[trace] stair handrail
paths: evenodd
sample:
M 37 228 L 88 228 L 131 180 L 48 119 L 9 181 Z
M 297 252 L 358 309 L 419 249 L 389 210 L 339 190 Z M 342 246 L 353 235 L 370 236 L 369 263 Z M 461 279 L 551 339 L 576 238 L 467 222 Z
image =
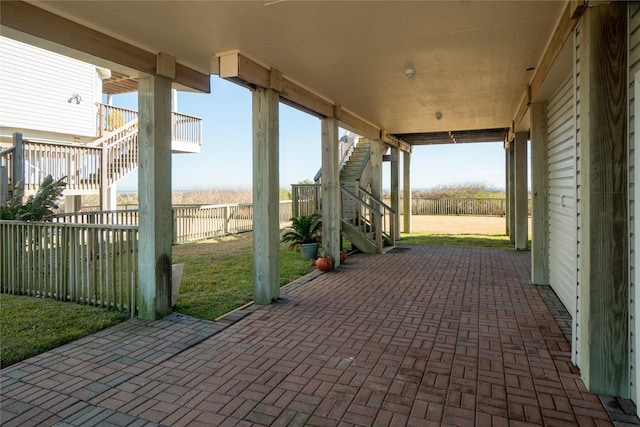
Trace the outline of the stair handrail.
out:
M 120 136 L 112 141 L 107 145 L 103 147 L 103 156 L 102 165 L 104 182 L 111 186 L 137 167 L 139 160 L 139 144 L 138 123 L 137 119 L 127 125 L 127 129 L 134 129 L 134 131 L 123 132 Z
M 356 175 L 356 181 L 360 181 L 365 171 L 370 159 L 371 155 L 371 148 L 369 147 L 365 153 L 365 155 L 358 171 Z
M 131 133 L 133 133 L 132 128 L 135 127 L 135 132 L 137 132 L 138 119 L 137 118 L 107 133 L 95 140 L 85 145 L 87 146 L 95 148 L 108 146 L 114 144 L 112 143 L 117 143 L 118 140 L 123 139 Z
M 13 146 L 11 147 L 10 147 L 1 151 L 0 152 L 0 159 L 4 158 L 10 154 L 11 153 L 15 151 L 15 147 Z
M 358 215 L 353 218 L 343 212 L 342 219 L 360 231 L 361 235 L 373 243 L 376 247 L 378 253 L 382 253 L 383 243 L 383 230 L 384 224 L 383 217 L 383 213 L 377 209 L 372 205 L 360 197 L 343 186 L 341 186 L 342 204 L 344 210 L 346 204 L 344 199 L 345 195 L 351 201 L 355 202 L 358 206 Z M 372 233 L 374 237 L 372 240 L 368 235 Z
M 362 198 L 363 194 L 365 198 L 369 200 L 369 203 L 377 207 L 383 219 L 382 224 L 384 226 L 382 231 L 392 244 L 394 244 L 396 239 L 396 231 L 394 225 L 394 219 L 396 212 L 388 205 L 361 186 L 358 186 L 358 196 Z M 385 230 L 387 227 L 387 221 L 383 220 L 388 217 L 389 228 L 387 233 Z
M 340 138 L 338 142 L 339 144 L 340 155 L 338 171 L 342 170 L 344 166 L 345 166 L 356 147 L 358 143 L 359 139 L 358 135 L 351 132 L 347 132 L 344 136 Z M 317 182 L 320 180 L 322 173 L 322 166 L 314 177 L 314 181 Z M 353 140 L 349 143 L 349 135 L 353 136 Z

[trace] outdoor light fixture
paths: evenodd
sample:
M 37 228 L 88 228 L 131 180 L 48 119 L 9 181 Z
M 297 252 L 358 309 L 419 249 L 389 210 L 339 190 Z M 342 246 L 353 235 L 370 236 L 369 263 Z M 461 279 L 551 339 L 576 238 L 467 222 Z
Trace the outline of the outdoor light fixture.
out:
M 75 104 L 80 104 L 82 100 L 81 94 L 75 93 L 69 98 L 68 103 L 72 103 L 75 102 Z
M 406 77 L 410 80 L 414 77 L 416 73 L 414 69 L 410 68 L 407 68 L 405 71 L 405 73 Z
M 437 120 L 441 120 L 442 117 L 442 113 L 441 112 L 437 112 L 436 111 L 435 116 Z

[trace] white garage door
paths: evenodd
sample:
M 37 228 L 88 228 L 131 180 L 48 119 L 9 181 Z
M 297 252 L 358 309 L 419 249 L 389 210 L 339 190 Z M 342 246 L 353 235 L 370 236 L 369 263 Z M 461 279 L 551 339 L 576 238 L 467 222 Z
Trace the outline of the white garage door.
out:
M 576 149 L 575 110 L 573 81 L 570 75 L 547 103 L 548 158 L 548 204 L 550 284 L 573 318 L 576 308 L 577 235 L 576 214 Z

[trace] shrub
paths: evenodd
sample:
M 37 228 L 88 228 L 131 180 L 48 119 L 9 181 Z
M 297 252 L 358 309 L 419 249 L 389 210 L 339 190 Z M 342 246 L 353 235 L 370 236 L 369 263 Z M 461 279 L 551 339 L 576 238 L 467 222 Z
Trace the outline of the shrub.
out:
M 50 174 L 43 181 L 35 196 L 31 196 L 23 203 L 23 193 L 22 186 L 18 187 L 15 193 L 5 206 L 0 207 L 0 219 L 6 220 L 27 221 L 51 221 L 55 212 L 58 207 L 58 201 L 62 196 L 66 184 L 64 180 L 66 176 L 55 181 Z

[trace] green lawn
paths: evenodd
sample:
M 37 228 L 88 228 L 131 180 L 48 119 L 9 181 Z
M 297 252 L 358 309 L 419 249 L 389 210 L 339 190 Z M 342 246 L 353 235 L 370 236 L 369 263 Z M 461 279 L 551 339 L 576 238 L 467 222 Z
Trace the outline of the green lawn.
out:
M 32 297 L 0 294 L 0 365 L 4 367 L 24 359 L 41 353 L 127 319 L 128 313 L 107 310 L 95 307 Z
M 472 246 L 483 247 L 506 248 L 513 248 L 513 244 L 509 242 L 509 237 L 505 235 L 469 234 L 445 234 L 419 232 L 409 235 L 402 233 L 400 243 L 405 244 L 424 245 L 428 244 L 432 245 L 455 246 Z
M 213 320 L 222 315 L 251 301 L 253 289 L 253 273 L 252 232 L 176 246 L 173 251 L 173 263 L 185 263 L 180 294 L 175 309 L 179 313 L 203 319 Z M 310 262 L 302 259 L 299 252 L 288 250 L 287 245 L 281 244 L 280 256 L 280 282 L 281 286 L 306 274 L 311 268 Z

